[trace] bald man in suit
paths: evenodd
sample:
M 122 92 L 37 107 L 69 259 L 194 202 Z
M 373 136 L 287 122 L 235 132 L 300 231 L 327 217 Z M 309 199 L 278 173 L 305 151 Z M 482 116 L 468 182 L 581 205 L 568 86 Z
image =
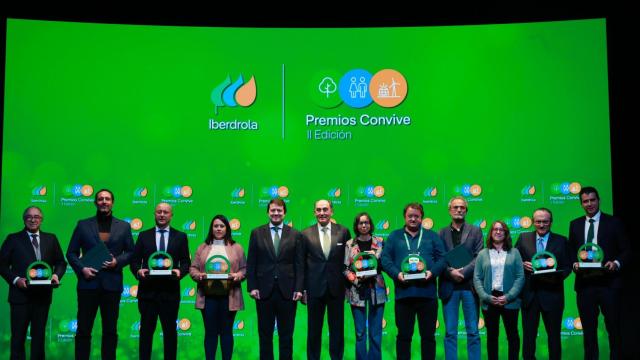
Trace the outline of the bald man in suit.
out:
M 329 336 L 329 354 L 331 359 L 342 359 L 344 351 L 344 309 L 346 284 L 343 274 L 346 242 L 351 238 L 348 228 L 330 221 L 333 214 L 332 203 L 328 200 L 317 200 L 313 210 L 318 223 L 303 230 L 305 241 L 306 266 L 305 270 L 306 288 L 308 300 L 308 322 L 307 359 L 320 359 L 321 354 L 322 332 L 325 310 L 328 310 Z

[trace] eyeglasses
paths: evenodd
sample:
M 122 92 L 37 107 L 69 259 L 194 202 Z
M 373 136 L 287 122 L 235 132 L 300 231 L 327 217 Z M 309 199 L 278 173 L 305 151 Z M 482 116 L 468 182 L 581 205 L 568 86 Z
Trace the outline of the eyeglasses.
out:
M 550 221 L 548 220 L 535 220 L 534 223 L 537 224 L 550 224 Z
M 495 228 L 491 230 L 494 232 L 505 232 L 505 229 L 501 228 Z
M 42 216 L 38 215 L 28 215 L 24 217 L 24 219 L 29 221 L 34 220 L 41 220 L 42 218 Z

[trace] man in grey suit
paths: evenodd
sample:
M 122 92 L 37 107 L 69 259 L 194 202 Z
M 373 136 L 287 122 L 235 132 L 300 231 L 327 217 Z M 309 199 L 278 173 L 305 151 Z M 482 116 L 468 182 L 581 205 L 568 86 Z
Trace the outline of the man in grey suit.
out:
M 479 303 L 477 297 L 472 290 L 473 275 L 476 256 L 483 247 L 483 236 L 479 227 L 466 223 L 465 219 L 468 209 L 468 204 L 465 198 L 461 196 L 456 196 L 449 201 L 448 207 L 452 222 L 439 231 L 439 237 L 444 240 L 445 251 L 448 252 L 459 246 L 464 246 L 472 258 L 466 265 L 456 268 L 448 264 L 447 269 L 439 279 L 438 294 L 442 302 L 446 333 L 444 341 L 446 360 L 457 359 L 457 353 L 458 321 L 460 304 L 461 302 L 464 316 L 467 335 L 467 351 L 469 360 L 479 360 L 481 355 L 481 347 L 478 328 L 479 310 Z
M 304 247 L 302 234 L 289 226 L 284 225 L 283 221 L 286 214 L 286 203 L 281 199 L 273 199 L 268 204 L 267 211 L 270 220 L 268 224 L 257 227 L 251 233 L 249 243 L 247 262 L 247 288 L 252 298 L 256 300 L 258 322 L 260 353 L 260 359 L 273 359 L 273 339 L 274 327 L 277 319 L 278 328 L 280 359 L 293 359 L 293 338 L 296 309 L 296 302 L 302 298 L 304 275 Z
M 533 212 L 533 219 L 535 231 L 521 233 L 516 245 L 522 257 L 525 278 L 525 282 L 521 295 L 522 301 L 523 355 L 524 360 L 535 359 L 536 341 L 540 318 L 542 316 L 548 339 L 548 359 L 555 360 L 561 358 L 561 338 L 560 334 L 564 304 L 564 279 L 571 274 L 571 265 L 569 248 L 566 237 L 550 232 L 553 219 L 551 211 L 545 208 L 539 208 Z M 558 273 L 533 276 L 532 257 L 540 251 L 546 251 L 551 253 L 556 257 Z
M 331 201 L 322 199 L 315 202 L 314 211 L 317 223 L 304 230 L 306 261 L 305 274 L 308 308 L 307 359 L 320 359 L 321 354 L 322 332 L 325 310 L 328 310 L 329 336 L 330 334 L 329 349 L 330 359 L 342 359 L 344 351 L 344 322 L 345 280 L 343 273 L 346 242 L 350 239 L 350 233 L 344 226 L 331 222 L 333 211 Z

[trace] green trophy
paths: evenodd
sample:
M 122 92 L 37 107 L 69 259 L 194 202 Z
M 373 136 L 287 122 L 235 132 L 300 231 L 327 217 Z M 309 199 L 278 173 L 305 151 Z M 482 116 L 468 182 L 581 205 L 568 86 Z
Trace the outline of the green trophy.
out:
M 154 276 L 166 276 L 172 274 L 173 262 L 171 255 L 164 251 L 156 251 L 149 256 L 148 264 L 149 268 L 149 275 Z
M 353 258 L 352 268 L 355 273 L 356 277 L 367 277 L 376 276 L 377 274 L 378 261 L 375 255 L 367 252 L 360 252 Z
M 604 258 L 604 253 L 601 247 L 594 243 L 589 242 L 582 245 L 578 250 L 577 259 L 578 257 L 578 267 L 581 269 L 602 269 L 602 262 Z
M 410 280 L 425 279 L 426 275 L 425 274 L 427 269 L 425 260 L 421 256 L 413 254 L 406 257 L 403 261 L 401 265 L 403 276 L 405 280 Z
M 533 275 L 546 274 L 551 273 L 558 272 L 557 267 L 557 260 L 555 256 L 551 252 L 545 251 L 540 251 L 533 255 L 531 261 L 531 265 L 533 269 Z
M 26 271 L 26 276 L 29 285 L 52 285 L 52 277 L 53 273 L 51 267 L 45 262 L 41 261 L 37 261 L 30 264 Z
M 225 280 L 229 279 L 230 268 L 231 268 L 229 260 L 225 257 L 221 255 L 213 255 L 207 259 L 205 265 L 206 279 L 214 279 Z

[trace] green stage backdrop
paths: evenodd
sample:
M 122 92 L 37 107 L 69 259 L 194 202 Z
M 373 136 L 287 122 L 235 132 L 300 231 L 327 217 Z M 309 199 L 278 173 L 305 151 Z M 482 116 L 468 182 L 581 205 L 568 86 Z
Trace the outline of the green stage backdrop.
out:
M 272 197 L 282 196 L 288 204 L 287 222 L 298 230 L 313 224 L 313 200 L 329 197 L 334 203 L 336 221 L 350 227 L 357 211 L 371 212 L 377 234 L 384 237 L 403 225 L 402 208 L 408 201 L 422 202 L 426 213 L 424 226 L 436 230 L 448 224 L 447 199 L 462 194 L 470 203 L 468 220 L 486 230 L 494 219 L 506 220 L 516 238 L 519 232 L 532 230 L 531 213 L 541 205 L 554 210 L 554 231 L 567 235 L 569 220 L 582 214 L 577 194 L 582 185 L 599 186 L 605 212 L 611 210 L 611 177 L 605 20 L 595 20 L 496 25 L 395 28 L 309 29 L 219 28 L 148 26 L 9 20 L 7 25 L 1 219 L 1 237 L 22 228 L 21 212 L 27 205 L 41 206 L 45 215 L 43 229 L 57 234 L 65 250 L 77 220 L 94 215 L 93 195 L 98 188 L 107 187 L 115 192 L 114 214 L 130 222 L 135 235 L 153 225 L 153 206 L 162 200 L 174 205 L 174 226 L 188 233 L 192 253 L 203 240 L 213 214 L 222 213 L 232 219 L 234 237 L 246 250 L 251 229 L 267 222 L 265 206 Z M 48 357 L 64 360 L 72 356 L 76 314 L 76 276 L 69 268 L 54 296 L 47 333 Z M 178 323 L 180 359 L 200 359 L 204 357 L 202 318 L 194 306 L 194 282 L 185 277 Z M 136 303 L 137 284 L 127 267 L 119 323 L 118 359 L 137 358 L 139 315 Z M 236 357 L 258 358 L 256 307 L 245 291 L 246 309 L 238 314 L 234 328 Z M 566 284 L 567 304 L 563 319 L 562 336 L 566 358 L 582 357 L 582 336 L 571 275 Z M 384 314 L 383 357 L 395 358 L 394 295 Z M 295 331 L 295 358 L 305 358 L 307 309 L 299 305 Z M 0 306 L 0 357 L 8 358 L 10 333 L 8 304 Z M 354 358 L 354 332 L 349 307 L 345 305 L 345 357 Z M 440 309 L 437 332 L 438 356 L 443 356 L 443 322 Z M 461 356 L 466 357 L 466 340 L 461 316 L 459 344 Z M 99 358 L 100 324 L 95 325 L 93 355 Z M 161 336 L 159 328 L 154 343 L 154 356 L 161 358 Z M 546 335 L 541 325 L 538 352 L 546 352 Z M 417 358 L 420 349 L 417 329 L 412 349 Z M 322 356 L 328 357 L 326 326 Z M 8 285 L 2 285 L 0 295 L 5 299 Z M 481 322 L 485 354 L 485 329 Z M 505 338 L 500 349 L 506 355 Z

